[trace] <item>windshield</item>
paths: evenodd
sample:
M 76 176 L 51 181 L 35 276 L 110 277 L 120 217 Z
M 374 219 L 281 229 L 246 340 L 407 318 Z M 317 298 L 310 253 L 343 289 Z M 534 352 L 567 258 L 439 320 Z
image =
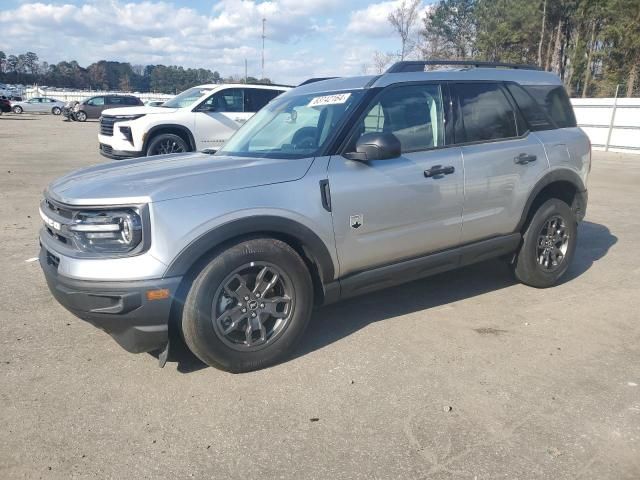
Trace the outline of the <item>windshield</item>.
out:
M 165 102 L 159 106 L 170 108 L 180 108 L 189 106 L 196 101 L 206 94 L 211 92 L 211 88 L 194 87 L 184 91 L 171 99 Z
M 316 155 L 350 112 L 354 109 L 364 94 L 363 90 L 358 91 L 331 93 L 320 93 L 305 95 L 280 97 L 268 104 L 247 122 L 223 147 L 216 155 L 223 155 L 274 158 L 302 158 Z

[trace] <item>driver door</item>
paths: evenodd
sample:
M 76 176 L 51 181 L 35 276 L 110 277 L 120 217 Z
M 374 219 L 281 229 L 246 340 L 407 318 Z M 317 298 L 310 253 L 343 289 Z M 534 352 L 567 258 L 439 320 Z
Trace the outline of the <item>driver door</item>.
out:
M 400 141 L 402 150 L 400 157 L 385 160 L 363 161 L 349 160 L 340 155 L 331 156 L 329 168 L 329 180 L 335 237 L 342 276 L 453 247 L 460 243 L 462 222 L 463 194 L 463 167 L 460 147 L 446 147 L 445 118 L 450 118 L 443 106 L 450 103 L 443 98 L 443 88 L 437 84 L 413 84 L 387 88 L 374 99 L 351 136 L 348 151 L 355 150 L 355 142 L 360 135 L 371 132 L 393 133 Z M 437 166 L 450 167 L 448 173 L 430 176 L 424 172 Z
M 39 112 L 41 108 L 41 101 L 42 99 L 38 97 L 29 100 L 25 103 L 22 105 L 24 105 L 23 110 L 27 112 Z
M 195 120 L 195 138 L 197 149 L 201 150 L 206 148 L 219 149 L 234 132 L 245 122 L 250 118 L 252 114 L 244 111 L 245 99 L 244 100 L 245 90 L 241 88 L 232 88 L 219 91 L 212 95 L 194 110 Z

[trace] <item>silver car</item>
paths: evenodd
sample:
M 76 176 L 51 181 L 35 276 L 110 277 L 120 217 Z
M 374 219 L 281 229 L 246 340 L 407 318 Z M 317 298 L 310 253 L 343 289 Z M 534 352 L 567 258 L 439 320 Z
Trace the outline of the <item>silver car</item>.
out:
M 60 115 L 65 104 L 64 102 L 53 98 L 45 97 L 35 97 L 25 101 L 12 102 L 12 111 L 17 114 L 20 114 L 24 112 L 31 113 L 51 113 L 54 115 Z
M 506 258 L 519 282 L 538 288 L 553 287 L 566 272 L 575 254 L 579 221 L 584 217 L 587 203 L 586 182 L 591 163 L 590 143 L 576 123 L 566 92 L 556 75 L 521 66 L 453 62 L 454 69 L 424 71 L 435 62 L 401 62 L 381 76 L 330 79 L 305 84 L 276 98 L 246 123 L 216 154 L 194 153 L 161 156 L 99 165 L 66 175 L 47 186 L 40 208 L 42 219 L 40 262 L 52 294 L 71 312 L 110 333 L 123 347 L 132 352 L 159 350 L 162 365 L 169 351 L 169 330 L 176 329 L 194 354 L 210 365 L 237 373 L 262 368 L 285 358 L 302 336 L 314 307 L 494 257 Z

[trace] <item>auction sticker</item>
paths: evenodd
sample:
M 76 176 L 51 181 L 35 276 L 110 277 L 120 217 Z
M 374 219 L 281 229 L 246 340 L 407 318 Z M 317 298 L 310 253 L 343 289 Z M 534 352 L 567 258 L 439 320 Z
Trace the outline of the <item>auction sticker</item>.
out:
M 328 105 L 340 104 L 344 104 L 348 100 L 352 93 L 341 93 L 343 94 L 338 94 L 322 96 L 313 98 L 308 105 L 308 107 L 312 107 Z

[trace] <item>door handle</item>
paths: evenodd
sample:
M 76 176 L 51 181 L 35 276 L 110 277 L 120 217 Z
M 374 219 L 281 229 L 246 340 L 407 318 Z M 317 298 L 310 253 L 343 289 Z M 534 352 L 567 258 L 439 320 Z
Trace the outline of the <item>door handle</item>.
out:
M 436 165 L 424 171 L 424 176 L 427 178 L 431 178 L 443 175 L 454 174 L 455 170 L 454 166 L 446 166 Z
M 520 154 L 514 158 L 514 162 L 517 164 L 521 165 L 525 165 L 529 163 L 534 162 L 537 160 L 537 156 L 524 153 Z

